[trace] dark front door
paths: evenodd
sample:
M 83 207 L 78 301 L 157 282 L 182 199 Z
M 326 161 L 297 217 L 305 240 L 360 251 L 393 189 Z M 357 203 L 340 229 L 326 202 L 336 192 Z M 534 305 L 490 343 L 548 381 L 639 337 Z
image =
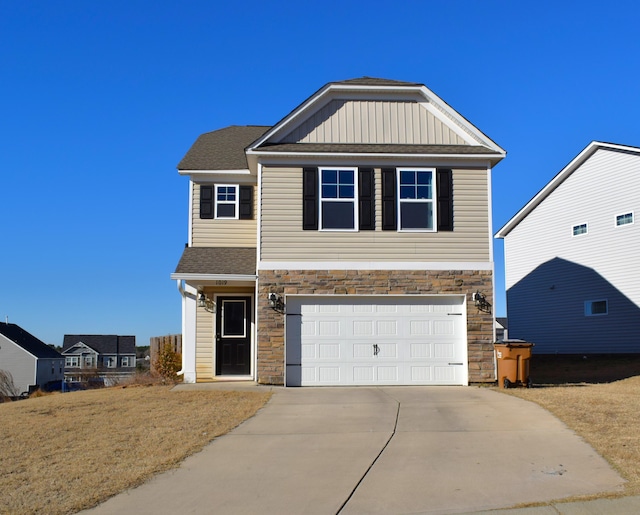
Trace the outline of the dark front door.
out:
M 249 375 L 251 371 L 251 297 L 218 297 L 216 315 L 216 375 Z

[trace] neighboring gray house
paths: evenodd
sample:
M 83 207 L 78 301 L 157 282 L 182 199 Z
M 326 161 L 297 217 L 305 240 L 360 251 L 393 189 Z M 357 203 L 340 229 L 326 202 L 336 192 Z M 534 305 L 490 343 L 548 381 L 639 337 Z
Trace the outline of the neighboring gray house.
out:
M 100 378 L 106 386 L 110 386 L 134 374 L 136 369 L 136 351 L 135 336 L 101 335 L 64 335 L 62 355 L 65 359 L 65 370 L 64 374 L 66 382 L 82 382 L 91 379 Z
M 640 213 L 640 148 L 593 141 L 561 171 L 497 233 L 496 237 L 504 239 L 509 337 L 535 342 L 535 351 L 540 354 L 639 353 L 640 346 L 640 224 L 636 222 L 636 213 Z
M 64 375 L 64 358 L 57 351 L 15 324 L 0 322 L 0 369 L 8 372 L 12 375 L 14 384 L 19 393 L 28 393 L 39 388 L 43 388 L 49 383 L 61 381 Z
M 231 126 L 200 135 L 177 167 L 188 180 L 188 243 L 172 276 L 182 296 L 182 371 L 185 383 L 240 379 L 287 386 L 350 385 L 460 385 L 494 381 L 493 253 L 491 211 L 491 172 L 506 155 L 503 149 L 423 84 L 365 77 L 326 84 L 273 126 Z

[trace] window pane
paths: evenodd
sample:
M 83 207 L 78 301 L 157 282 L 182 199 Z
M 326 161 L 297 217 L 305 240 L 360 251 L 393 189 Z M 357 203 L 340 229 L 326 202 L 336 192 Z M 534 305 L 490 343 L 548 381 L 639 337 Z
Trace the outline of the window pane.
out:
M 588 233 L 587 232 L 587 224 L 581 224 L 573 227 L 573 235 L 575 236 Z
M 418 186 L 417 189 L 417 198 L 422 199 L 431 199 L 431 186 Z
M 335 185 L 323 185 L 322 188 L 322 197 L 325 198 L 337 198 L 337 186 Z
M 415 202 L 411 203 L 401 203 L 400 208 L 400 229 L 433 229 L 433 208 L 431 202 Z
M 245 336 L 245 301 L 223 301 L 223 327 L 222 336 L 228 337 L 229 336 Z
M 416 181 L 415 178 L 415 172 L 409 171 L 401 171 L 400 174 L 400 184 L 409 184 L 414 185 Z
M 216 204 L 216 212 L 218 218 L 235 218 L 235 204 Z
M 339 190 L 339 197 L 342 198 L 354 198 L 354 186 L 352 185 L 340 185 Z
M 330 201 L 322 203 L 322 229 L 354 229 L 354 204 L 351 202 L 333 202 Z
M 597 301 L 591 303 L 591 314 L 606 314 L 607 312 L 607 302 L 605 301 Z
M 431 179 L 432 175 L 431 172 L 425 172 L 418 172 L 417 183 L 417 184 L 424 185 L 431 185 Z
M 403 199 L 414 199 L 415 197 L 415 188 L 416 187 L 412 186 L 401 185 L 400 188 L 400 198 Z
M 322 183 L 325 184 L 330 183 L 337 184 L 337 171 L 335 170 L 323 170 L 322 173 Z
M 616 225 L 619 226 L 633 223 L 633 213 L 627 213 L 622 215 L 618 215 L 616 218 Z
M 353 185 L 354 183 L 354 175 L 353 170 L 342 170 L 340 171 L 339 172 L 339 182 L 342 184 L 349 184 Z

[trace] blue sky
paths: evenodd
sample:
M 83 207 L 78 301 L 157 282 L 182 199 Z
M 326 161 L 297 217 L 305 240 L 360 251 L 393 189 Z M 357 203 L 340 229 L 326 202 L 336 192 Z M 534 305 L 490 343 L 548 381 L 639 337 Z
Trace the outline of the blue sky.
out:
M 637 26 L 640 4 L 629 2 L 396 1 L 245 2 L 111 0 L 94 2 L 63 0 L 54 2 L 25 0 L 0 3 L 0 222 L 0 317 L 18 324 L 47 343 L 61 344 L 64 333 L 135 334 L 139 345 L 148 345 L 149 337 L 180 332 L 180 298 L 171 275 L 187 239 L 187 178 L 178 176 L 175 166 L 199 134 L 233 124 L 272 125 L 327 82 L 369 76 L 423 83 L 509 152 L 506 159 L 493 170 L 494 233 L 593 139 L 640 147 L 639 67 L 640 43 Z M 496 315 L 505 315 L 502 241 L 496 241 Z

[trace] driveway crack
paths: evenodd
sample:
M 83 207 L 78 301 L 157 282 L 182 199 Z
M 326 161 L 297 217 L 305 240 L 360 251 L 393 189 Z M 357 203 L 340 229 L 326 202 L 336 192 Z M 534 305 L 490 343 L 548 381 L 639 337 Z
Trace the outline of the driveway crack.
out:
M 387 447 L 393 438 L 395 436 L 399 417 L 400 406 L 400 402 L 396 400 L 397 404 L 397 408 L 396 413 L 395 420 L 392 432 L 388 439 L 378 454 L 372 462 L 359 480 L 354 487 L 347 498 L 340 507 L 336 513 L 336 515 L 339 515 L 352 498 L 355 493 L 370 471 L 384 452 Z

